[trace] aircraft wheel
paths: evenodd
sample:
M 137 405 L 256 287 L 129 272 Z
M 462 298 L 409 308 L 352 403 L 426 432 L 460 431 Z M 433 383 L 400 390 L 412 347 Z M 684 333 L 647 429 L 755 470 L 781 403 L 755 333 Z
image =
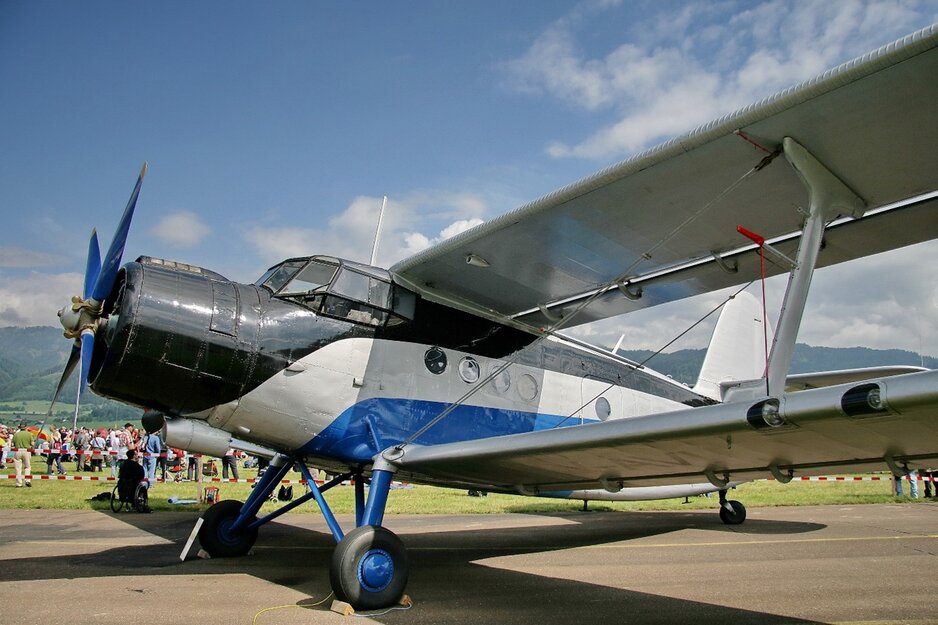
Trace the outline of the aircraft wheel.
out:
M 394 533 L 381 526 L 362 526 L 350 531 L 337 546 L 333 554 L 330 569 L 331 586 L 337 598 L 350 604 L 357 610 L 373 610 L 393 605 L 401 599 L 408 579 L 408 563 L 406 550 L 402 542 Z
M 725 507 L 721 505 L 719 511 L 720 517 L 723 522 L 728 525 L 737 525 L 743 523 L 746 518 L 746 510 L 743 504 L 735 500 L 730 500 L 726 502 L 732 507 L 732 513 Z
M 235 533 L 230 528 L 239 515 L 242 506 L 241 502 L 234 500 L 224 500 L 215 504 L 202 514 L 203 522 L 198 534 L 200 545 L 213 557 L 235 557 L 244 555 L 251 549 L 257 538 L 257 528 L 251 529 L 242 529 Z

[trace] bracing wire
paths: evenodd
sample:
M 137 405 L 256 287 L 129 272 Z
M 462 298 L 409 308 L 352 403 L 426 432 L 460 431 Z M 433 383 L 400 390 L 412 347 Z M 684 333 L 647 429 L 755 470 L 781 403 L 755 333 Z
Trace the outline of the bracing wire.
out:
M 754 283 L 754 279 L 729 296 L 708 312 L 640 363 L 635 368 L 642 368 L 651 360 L 688 333 L 716 312 L 721 309 L 730 301 Z M 563 423 L 579 414 L 588 406 L 616 385 L 610 382 L 605 388 L 555 425 L 553 427 L 560 427 Z
M 655 252 L 706 213 L 711 208 L 741 185 L 744 181 L 767 166 L 781 152 L 773 152 L 735 180 L 690 215 L 670 232 L 637 257 L 613 280 L 602 285 L 577 305 L 570 313 L 543 329 L 541 333 L 527 348 L 534 347 L 563 328 L 590 306 L 600 297 L 633 275 L 635 268 L 652 258 Z M 449 415 L 504 371 L 517 362 L 521 354 L 520 349 L 491 373 L 437 415 L 396 447 L 401 448 L 413 442 Z

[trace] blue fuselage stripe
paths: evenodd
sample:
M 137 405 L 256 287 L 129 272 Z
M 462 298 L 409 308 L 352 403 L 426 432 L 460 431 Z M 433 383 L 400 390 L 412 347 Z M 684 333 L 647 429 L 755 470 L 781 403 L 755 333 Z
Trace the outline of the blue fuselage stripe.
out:
M 356 463 L 367 462 L 384 449 L 376 449 L 376 439 L 385 448 L 404 441 L 447 408 L 449 404 L 424 400 L 373 398 L 358 403 L 346 410 L 327 427 L 299 450 L 301 453 L 328 457 Z M 513 410 L 466 405 L 455 407 L 448 417 L 437 423 L 413 442 L 423 445 L 432 445 L 514 434 L 582 424 L 581 418 Z

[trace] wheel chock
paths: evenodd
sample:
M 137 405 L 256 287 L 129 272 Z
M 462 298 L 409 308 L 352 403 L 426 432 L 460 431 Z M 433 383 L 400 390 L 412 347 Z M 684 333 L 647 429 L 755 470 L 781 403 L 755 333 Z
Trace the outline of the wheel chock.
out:
M 344 616 L 350 616 L 355 614 L 355 610 L 349 603 L 335 599 L 332 603 L 329 610 Z
M 329 610 L 345 616 L 351 616 L 356 614 L 355 610 L 349 603 L 336 599 L 334 599 Z M 413 606 L 413 600 L 406 594 L 401 597 L 398 603 L 398 605 L 405 608 L 409 608 Z

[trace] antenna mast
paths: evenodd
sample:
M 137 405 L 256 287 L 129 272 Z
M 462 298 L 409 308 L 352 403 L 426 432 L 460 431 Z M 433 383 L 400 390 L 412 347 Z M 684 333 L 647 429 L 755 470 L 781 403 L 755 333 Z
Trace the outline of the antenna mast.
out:
M 381 208 L 379 214 L 374 239 L 370 263 L 374 267 L 377 261 L 377 253 L 379 240 L 383 218 L 387 202 L 387 196 L 384 196 Z

